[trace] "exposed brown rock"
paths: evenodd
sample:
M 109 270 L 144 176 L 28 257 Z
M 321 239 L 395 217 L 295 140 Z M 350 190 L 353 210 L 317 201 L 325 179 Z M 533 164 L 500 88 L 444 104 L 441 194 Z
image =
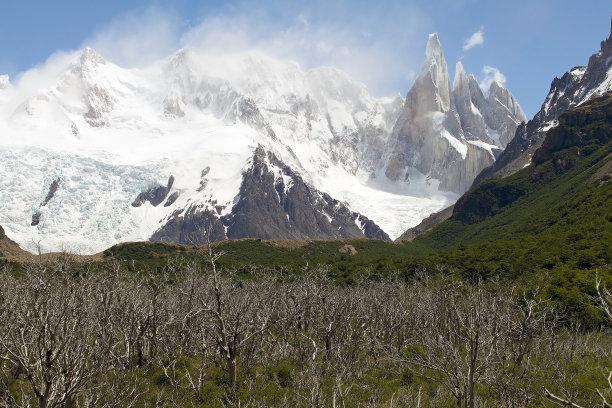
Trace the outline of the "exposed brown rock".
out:
M 340 247 L 338 251 L 341 253 L 345 254 L 349 254 L 352 256 L 358 253 L 357 252 L 357 251 L 353 245 L 344 245 Z

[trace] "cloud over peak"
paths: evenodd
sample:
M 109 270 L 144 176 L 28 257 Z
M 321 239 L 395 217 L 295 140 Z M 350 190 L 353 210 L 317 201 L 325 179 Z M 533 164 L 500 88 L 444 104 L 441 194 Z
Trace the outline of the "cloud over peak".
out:
M 484 27 L 481 26 L 479 30 L 475 32 L 466 40 L 465 41 L 462 49 L 466 51 L 478 45 L 482 45 L 484 42 Z
M 479 84 L 484 93 L 486 94 L 490 87 L 493 82 L 495 81 L 502 85 L 504 85 L 506 81 L 506 77 L 500 70 L 496 68 L 491 66 L 485 65 L 482 70 L 483 78 Z

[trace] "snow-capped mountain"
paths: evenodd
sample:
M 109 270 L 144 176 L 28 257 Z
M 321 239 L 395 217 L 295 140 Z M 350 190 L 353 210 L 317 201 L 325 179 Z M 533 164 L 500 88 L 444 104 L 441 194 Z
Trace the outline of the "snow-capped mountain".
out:
M 485 97 L 475 77 L 466 73 L 458 62 L 452 90 L 443 51 L 436 34 L 431 34 L 426 49 L 427 57 L 415 82 L 408 94 L 401 114 L 387 143 L 385 153 L 380 165 L 387 177 L 392 180 L 411 180 L 417 172 L 439 181 L 440 189 L 460 194 L 467 190 L 480 171 L 494 162 L 496 157 L 509 141 L 520 123 L 526 120 L 522 110 L 510 92 L 497 82 L 493 82 Z
M 235 221 L 258 222 L 251 216 L 238 216 L 242 200 L 249 200 L 241 190 L 261 148 L 270 159 L 265 165 L 276 181 L 284 180 L 287 198 L 300 180 L 309 193 L 292 199 L 275 196 L 291 229 L 300 224 L 293 218 L 301 216 L 292 206 L 305 197 L 320 203 L 299 203 L 316 209 L 313 216 L 321 226 L 313 237 L 361 237 L 386 238 L 396 235 L 431 212 L 455 200 L 455 195 L 438 192 L 433 185 L 397 186 L 395 192 L 381 191 L 368 183 L 377 158 L 397 118 L 403 101 L 401 97 L 378 99 L 368 94 L 366 87 L 336 69 L 324 67 L 304 72 L 293 62 L 279 61 L 257 53 L 234 55 L 202 55 L 187 48 L 145 69 L 123 69 L 106 60 L 90 48 L 65 57 L 46 72 L 44 67 L 28 72 L 1 91 L 0 119 L 0 173 L 2 177 L 0 222 L 8 235 L 30 250 L 67 250 L 85 253 L 95 252 L 121 241 L 150 239 L 168 233 L 167 223 L 206 212 L 221 220 L 221 235 L 236 237 L 251 230 Z M 306 230 L 283 236 L 308 237 L 313 230 Z
M 400 139 L 412 98 L 374 98 L 363 85 L 337 69 L 325 67 L 304 71 L 294 62 L 276 60 L 257 52 L 217 55 L 205 54 L 186 48 L 146 68 L 126 69 L 113 64 L 89 48 L 54 59 L 52 64 L 32 70 L 9 82 L 0 91 L 0 222 L 9 236 L 30 250 L 66 250 L 83 253 L 97 252 L 119 242 L 148 239 L 187 243 L 226 238 L 394 238 L 430 214 L 456 201 L 458 190 L 450 188 L 444 168 L 435 160 L 428 169 L 412 160 L 397 164 L 411 179 L 380 170 Z M 480 157 L 493 161 L 493 146 L 503 147 L 506 120 L 492 117 L 490 100 L 520 111 L 511 95 L 501 87 L 484 98 L 473 78 L 462 73 L 451 95 L 441 48 L 435 50 L 427 47 L 439 55 L 427 59 L 444 65 L 444 106 L 435 106 L 437 130 L 450 128 L 449 164 L 458 160 L 452 149 L 468 152 L 472 167 Z M 464 81 L 476 111 L 481 113 L 486 130 L 474 133 L 448 127 L 440 115 L 450 117 L 457 104 L 466 107 Z
M 612 91 L 612 23 L 611 25 L 611 33 L 607 40 L 601 42 L 599 51 L 590 57 L 587 66 L 576 67 L 567 72 L 560 78 L 556 78 L 552 81 L 550 90 L 540 110 L 529 122 L 518 127 L 515 136 L 504 151 L 493 165 L 485 169 L 475 180 L 475 184 L 490 177 L 498 177 L 512 174 L 530 164 L 534 153 L 542 144 L 548 130 L 558 125 L 558 117 L 569 108 L 580 105 L 595 96 L 599 96 L 606 92 Z

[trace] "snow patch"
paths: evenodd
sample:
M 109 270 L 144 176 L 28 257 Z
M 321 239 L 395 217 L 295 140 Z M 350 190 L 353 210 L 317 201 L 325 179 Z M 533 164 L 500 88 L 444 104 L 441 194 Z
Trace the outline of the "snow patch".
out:
M 360 230 L 364 236 L 366 235 L 365 230 L 365 228 L 364 223 L 363 223 L 359 220 L 359 216 L 356 216 L 354 220 L 354 221 L 356 225 Z
M 485 142 L 478 140 L 469 140 L 468 143 L 469 143 L 489 152 L 489 153 L 494 160 L 495 156 L 493 152 L 493 149 L 499 150 L 500 148 L 497 146 L 493 144 L 489 144 Z
M 323 211 L 319 212 L 329 220 L 327 221 L 331 224 L 333 219 L 332 218 L 332 217 L 325 212 Z
M 477 116 L 481 116 L 482 118 L 482 115 L 480 111 L 478 109 L 473 103 L 470 99 L 470 108 L 472 113 Z
M 449 132 L 445 129 L 443 129 L 441 133 L 444 138 L 449 142 L 451 146 L 461 154 L 463 160 L 464 158 L 464 161 L 467 155 L 467 145 L 463 143 L 456 138 Z
M 538 130 L 541 132 L 546 132 L 555 127 L 558 126 L 558 120 L 554 120 L 550 122 L 546 122 L 541 126 L 540 126 Z

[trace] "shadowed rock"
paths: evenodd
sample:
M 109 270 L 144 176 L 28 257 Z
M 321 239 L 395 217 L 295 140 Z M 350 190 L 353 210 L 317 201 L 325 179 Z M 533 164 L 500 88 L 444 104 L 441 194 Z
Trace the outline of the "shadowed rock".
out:
M 174 176 L 171 175 L 168 180 L 167 186 L 157 186 L 139 194 L 132 204 L 135 207 L 139 207 L 146 202 L 150 202 L 153 206 L 157 206 L 163 202 L 166 198 L 168 194 L 172 187 L 174 180 Z

